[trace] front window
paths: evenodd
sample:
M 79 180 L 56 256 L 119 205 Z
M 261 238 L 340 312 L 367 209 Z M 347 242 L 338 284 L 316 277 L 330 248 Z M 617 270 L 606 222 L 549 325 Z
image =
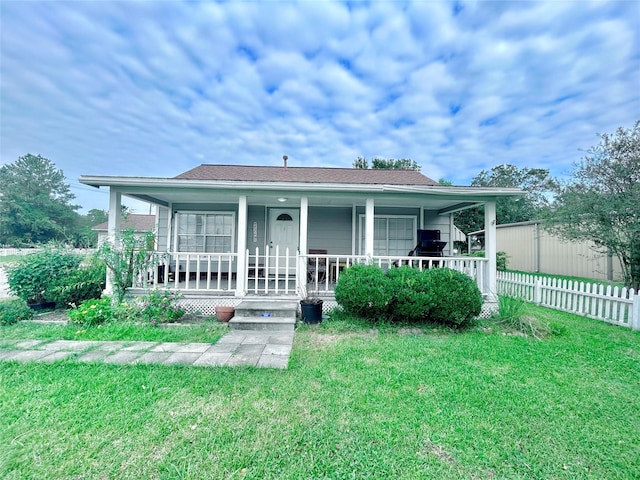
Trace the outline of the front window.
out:
M 184 252 L 228 253 L 233 251 L 234 239 L 234 229 L 235 221 L 233 212 L 218 212 L 214 213 L 179 213 L 177 219 L 176 239 L 177 251 Z
M 416 218 L 412 216 L 380 216 L 376 215 L 374 218 L 374 255 L 385 256 L 406 256 L 415 247 L 416 239 Z M 364 254 L 365 246 L 365 215 L 360 216 L 360 251 Z

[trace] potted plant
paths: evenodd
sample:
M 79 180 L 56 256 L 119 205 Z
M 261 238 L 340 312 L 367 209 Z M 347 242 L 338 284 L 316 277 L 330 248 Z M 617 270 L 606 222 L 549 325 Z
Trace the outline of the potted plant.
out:
M 215 315 L 218 321 L 223 322 L 229 322 L 235 314 L 235 307 L 231 306 L 215 306 Z
M 301 285 L 302 300 L 300 301 L 301 309 L 301 318 L 304 323 L 309 324 L 316 324 L 322 322 L 322 316 L 323 300 L 315 296 L 311 296 L 307 295 L 306 288 Z

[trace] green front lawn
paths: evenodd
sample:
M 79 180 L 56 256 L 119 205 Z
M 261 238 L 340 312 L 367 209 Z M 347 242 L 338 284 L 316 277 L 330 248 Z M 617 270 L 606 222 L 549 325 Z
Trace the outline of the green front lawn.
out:
M 285 479 L 604 479 L 636 479 L 640 469 L 640 334 L 630 330 L 536 307 L 532 312 L 551 321 L 557 334 L 540 342 L 485 325 L 455 333 L 444 329 L 350 328 L 348 322 L 327 323 L 317 328 L 299 328 L 288 370 L 175 367 L 153 365 L 121 366 L 97 364 L 0 362 L 0 477 L 12 479 L 36 478 Z

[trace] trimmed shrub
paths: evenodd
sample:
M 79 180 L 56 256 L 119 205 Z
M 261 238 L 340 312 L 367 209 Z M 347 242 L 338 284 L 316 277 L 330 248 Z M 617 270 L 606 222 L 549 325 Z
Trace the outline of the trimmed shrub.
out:
M 28 320 L 32 318 L 34 314 L 33 309 L 32 311 L 22 299 L 11 299 L 9 300 L 0 301 L 0 325 L 10 325 L 23 320 Z
M 14 265 L 8 269 L 7 275 L 9 287 L 12 292 L 27 303 L 55 302 L 54 289 L 65 276 L 77 269 L 82 259 L 80 255 L 69 253 L 56 248 L 47 248 L 47 249 L 20 257 Z
M 407 266 L 403 266 L 399 268 L 390 270 L 387 275 L 389 282 L 389 287 L 392 294 L 392 299 L 389 308 L 389 318 L 398 321 L 404 321 L 415 322 L 428 320 L 429 315 L 437 300 L 434 296 L 433 290 L 431 286 L 431 278 L 426 271 L 422 271 Z
M 375 319 L 386 316 L 391 300 L 391 292 L 388 279 L 380 268 L 370 265 L 354 265 L 342 271 L 335 289 L 335 297 L 337 302 L 347 314 L 369 319 Z
M 112 317 L 112 303 L 110 297 L 102 297 L 104 298 L 87 300 L 78 307 L 68 311 L 69 317 L 72 323 L 87 326 L 91 326 L 101 324 L 111 319 Z
M 483 302 L 482 295 L 473 279 L 463 273 L 447 268 L 435 268 L 424 272 L 429 278 L 431 293 L 436 301 L 429 314 L 429 319 L 432 321 L 452 324 L 459 326 L 467 324 L 475 317 L 481 313 Z

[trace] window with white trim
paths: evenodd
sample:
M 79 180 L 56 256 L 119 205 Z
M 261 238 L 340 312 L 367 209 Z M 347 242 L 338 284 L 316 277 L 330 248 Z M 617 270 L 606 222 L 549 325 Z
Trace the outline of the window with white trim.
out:
M 374 255 L 387 256 L 405 256 L 415 247 L 416 241 L 416 237 L 417 221 L 415 216 L 385 215 L 374 215 Z M 360 250 L 361 254 L 365 254 L 365 215 L 360 215 Z
M 234 212 L 221 212 L 193 213 L 180 212 L 177 216 L 176 240 L 177 252 L 186 252 L 225 253 L 233 252 L 234 248 L 234 236 L 235 216 Z

